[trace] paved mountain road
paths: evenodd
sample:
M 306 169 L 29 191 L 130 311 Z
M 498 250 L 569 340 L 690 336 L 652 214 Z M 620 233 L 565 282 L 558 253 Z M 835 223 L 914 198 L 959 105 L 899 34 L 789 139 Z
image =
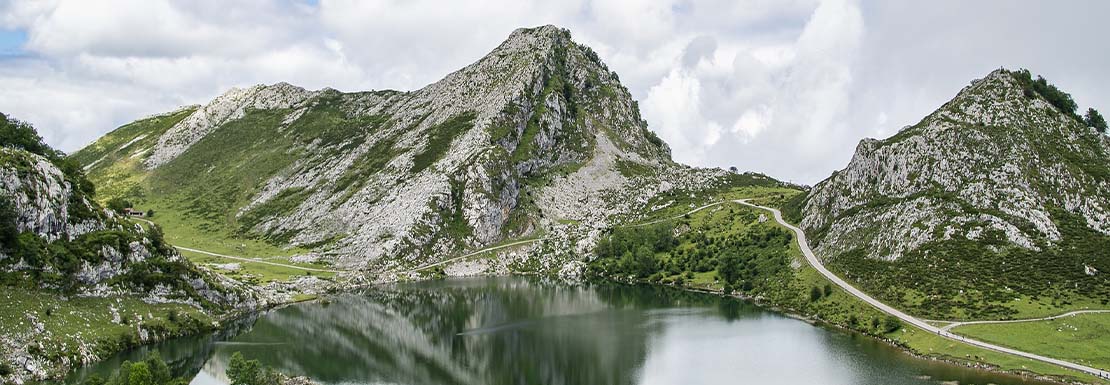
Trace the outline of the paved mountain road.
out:
M 929 332 L 948 339 L 999 352 L 1005 353 L 1049 363 L 1090 374 L 1100 378 L 1110 379 L 1110 372 L 1103 370 L 1067 361 L 1052 358 L 992 344 L 968 338 L 952 333 L 945 328 L 939 328 L 902 312 L 875 299 L 845 281 L 827 269 L 811 250 L 808 244 L 805 234 L 801 229 L 786 222 L 779 210 L 750 203 L 744 200 L 734 200 L 733 202 L 759 209 L 770 211 L 777 222 L 795 233 L 799 247 L 809 264 L 828 279 L 839 286 L 847 292 L 886 313 L 894 316 L 907 323 Z

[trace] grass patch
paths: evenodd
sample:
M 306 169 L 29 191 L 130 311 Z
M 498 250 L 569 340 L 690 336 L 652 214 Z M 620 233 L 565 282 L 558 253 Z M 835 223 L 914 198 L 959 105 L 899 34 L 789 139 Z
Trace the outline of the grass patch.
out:
M 1051 320 L 1004 324 L 978 324 L 959 326 L 951 330 L 956 333 L 996 344 L 1082 364 L 1110 371 L 1110 317 L 1110 313 L 1089 313 Z
M 245 261 L 232 259 L 184 250 L 180 250 L 181 254 L 197 265 L 209 265 L 236 263 L 241 267 L 237 270 L 231 271 L 212 267 L 212 271 L 242 282 L 256 284 L 264 284 L 272 282 L 285 282 L 301 276 L 314 276 L 325 279 L 334 279 L 335 273 L 329 272 L 313 271 L 292 267 L 272 265 L 255 261 Z M 272 257 L 270 258 L 258 258 L 262 261 L 316 269 L 329 269 L 328 265 L 295 263 L 284 257 Z
M 0 300 L 0 335 L 10 336 L 30 334 L 31 341 L 27 341 L 38 354 L 53 362 L 59 362 L 67 358 L 71 363 L 81 359 L 81 346 L 87 346 L 97 356 L 104 357 L 140 344 L 137 328 L 145 329 L 152 337 L 164 338 L 194 333 L 212 328 L 213 320 L 206 314 L 190 306 L 178 304 L 148 304 L 135 297 L 83 297 L 63 296 L 50 291 L 5 288 Z M 30 321 L 31 316 L 43 324 L 45 333 L 36 332 Z M 118 322 L 114 322 L 113 312 L 109 309 L 115 309 L 119 317 Z
M 985 364 L 1004 370 L 1023 373 L 1032 373 L 1052 376 L 1062 380 L 1099 384 L 1106 384 L 1110 382 L 1085 374 L 1048 363 L 984 349 L 940 337 L 934 334 L 910 326 L 884 336 L 910 349 L 919 355 L 938 358 L 964 364 Z
M 413 165 L 410 171 L 416 173 L 422 171 L 440 159 L 445 155 L 454 139 L 467 130 L 473 127 L 473 121 L 476 116 L 473 112 L 468 112 L 451 118 L 429 129 L 428 143 L 425 150 L 415 155 L 413 159 Z

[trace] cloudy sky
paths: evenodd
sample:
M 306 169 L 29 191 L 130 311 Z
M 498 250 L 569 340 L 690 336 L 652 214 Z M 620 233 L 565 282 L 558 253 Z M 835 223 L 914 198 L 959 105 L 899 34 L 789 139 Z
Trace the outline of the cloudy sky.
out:
M 49 143 L 68 152 L 78 149 L 113 128 L 143 116 L 208 101 L 231 87 L 283 81 L 313 89 L 330 87 L 346 91 L 381 89 L 415 90 L 481 57 L 517 27 L 554 24 L 571 29 L 575 39 L 593 47 L 637 97 L 649 126 L 671 145 L 676 161 L 702 166 L 737 167 L 811 185 L 845 165 L 861 137 L 887 137 L 938 107 L 968 83 L 996 68 L 1028 68 L 1071 92 L 1081 107 L 1110 110 L 1110 1 L 1053 1 L 655 0 L 473 1 L 384 0 L 194 1 L 120 0 L 0 0 L 0 111 L 35 124 Z

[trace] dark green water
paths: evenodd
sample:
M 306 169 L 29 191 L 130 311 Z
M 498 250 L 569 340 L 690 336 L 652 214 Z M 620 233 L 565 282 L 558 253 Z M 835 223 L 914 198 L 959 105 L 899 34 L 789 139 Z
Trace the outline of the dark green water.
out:
M 663 288 L 609 284 L 572 285 L 526 278 L 480 278 L 396 285 L 338 296 L 327 303 L 311 303 L 285 307 L 236 324 L 214 335 L 173 340 L 154 347 L 173 363 L 176 372 L 194 377 L 194 385 L 225 384 L 223 372 L 229 356 L 236 351 L 290 374 L 305 375 L 327 384 L 886 384 L 1034 384 L 1038 382 L 916 359 L 873 339 L 812 325 L 736 300 Z M 146 353 L 140 349 L 77 372 L 71 380 L 115 366 L 124 359 L 137 359 Z

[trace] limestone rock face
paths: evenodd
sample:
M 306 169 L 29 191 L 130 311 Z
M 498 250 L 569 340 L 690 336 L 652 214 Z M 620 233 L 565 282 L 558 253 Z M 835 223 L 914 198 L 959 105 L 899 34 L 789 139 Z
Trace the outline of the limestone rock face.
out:
M 414 267 L 508 239 L 545 232 L 572 222 L 585 227 L 571 233 L 594 234 L 614 216 L 638 209 L 654 194 L 674 188 L 712 184 L 724 171 L 691 169 L 671 162 L 669 148 L 647 128 L 631 95 L 591 49 L 573 41 L 569 31 L 552 26 L 516 30 L 488 55 L 432 84 L 412 92 L 382 91 L 343 93 L 333 90 L 308 91 L 286 84 L 235 89 L 196 109 L 167 128 L 156 128 L 161 121 L 141 121 L 122 127 L 77 154 L 95 182 L 122 187 L 104 192 L 137 200 L 155 196 L 170 209 L 215 218 L 227 230 L 268 239 L 277 244 L 310 248 L 339 267 L 376 273 Z M 213 203 L 221 208 L 203 214 L 196 205 Z M 245 170 L 231 176 L 213 177 L 228 169 Z
M 1015 73 L 1000 69 L 966 87 L 953 99 L 918 123 L 885 140 L 864 139 L 847 167 L 815 186 L 805 199 L 800 222 L 816 244 L 819 256 L 833 258 L 856 249 L 875 259 L 895 260 L 927 243 L 957 239 L 977 240 L 998 236 L 1011 246 L 1034 250 L 1052 246 L 1061 239 L 1061 222 L 1076 221 L 1097 232 L 1110 235 L 1110 140 L 1023 87 Z

